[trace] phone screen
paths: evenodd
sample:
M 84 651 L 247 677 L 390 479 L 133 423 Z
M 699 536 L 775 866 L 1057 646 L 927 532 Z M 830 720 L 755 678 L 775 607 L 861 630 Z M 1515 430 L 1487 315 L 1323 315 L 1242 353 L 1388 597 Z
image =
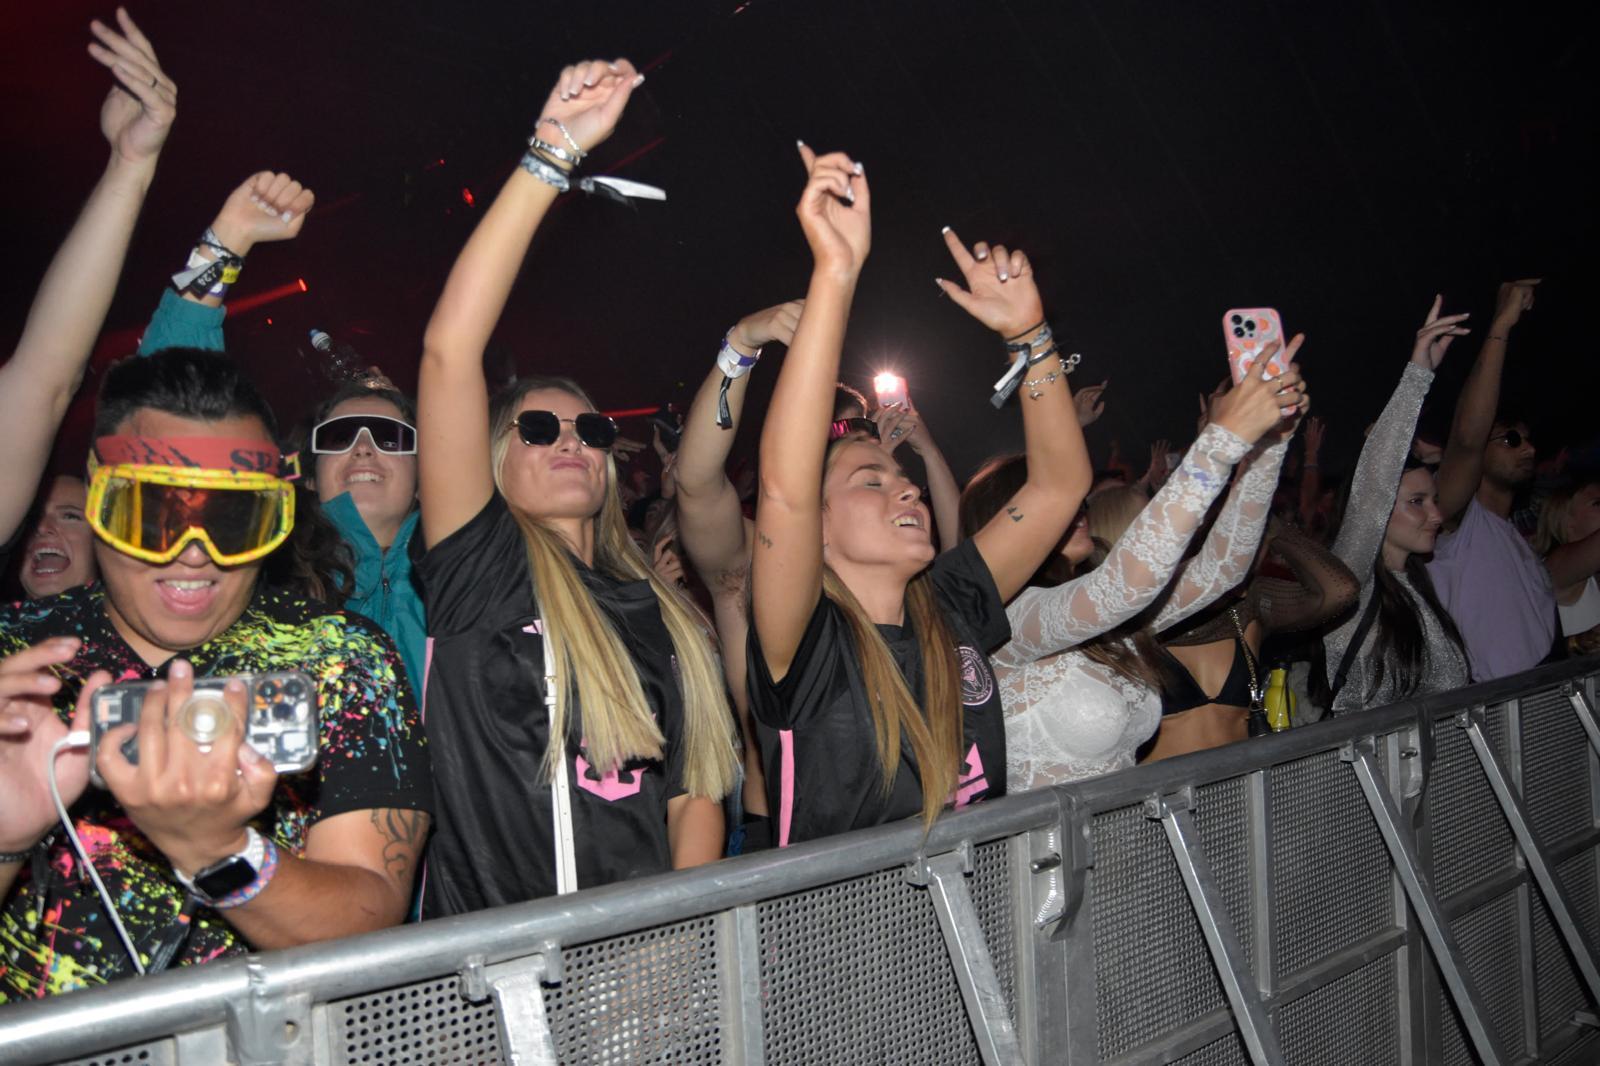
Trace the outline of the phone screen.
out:
M 874 378 L 874 387 L 878 405 L 882 407 L 894 404 L 904 405 L 907 401 L 907 391 L 905 378 L 885 371 Z

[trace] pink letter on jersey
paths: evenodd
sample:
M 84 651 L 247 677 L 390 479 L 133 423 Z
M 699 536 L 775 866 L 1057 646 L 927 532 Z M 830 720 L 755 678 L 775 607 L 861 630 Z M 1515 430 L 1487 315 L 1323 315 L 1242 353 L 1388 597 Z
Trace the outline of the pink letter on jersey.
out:
M 989 787 L 985 774 L 982 759 L 975 742 L 970 749 L 965 760 L 970 769 L 970 775 L 958 783 L 953 805 L 958 809 L 969 804 L 974 796 L 987 791 Z

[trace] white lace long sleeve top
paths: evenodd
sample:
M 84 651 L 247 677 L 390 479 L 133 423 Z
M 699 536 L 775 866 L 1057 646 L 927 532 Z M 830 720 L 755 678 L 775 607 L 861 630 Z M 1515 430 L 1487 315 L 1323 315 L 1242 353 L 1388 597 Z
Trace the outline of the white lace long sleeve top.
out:
M 1207 606 L 1246 578 L 1261 540 L 1287 441 L 1262 449 L 1243 467 L 1201 551 L 1171 581 L 1193 536 L 1250 446 L 1235 434 L 1212 423 L 1203 430 L 1165 485 L 1123 534 L 1099 568 L 1056 587 L 1028 587 L 1007 608 L 1013 639 L 992 656 L 1005 713 L 1008 787 L 1017 790 L 1039 788 L 1132 766 L 1137 748 L 1155 732 L 1161 715 L 1159 694 L 1086 657 L 1076 646 L 1118 627 L 1153 604 L 1172 585 L 1152 624 L 1160 632 Z

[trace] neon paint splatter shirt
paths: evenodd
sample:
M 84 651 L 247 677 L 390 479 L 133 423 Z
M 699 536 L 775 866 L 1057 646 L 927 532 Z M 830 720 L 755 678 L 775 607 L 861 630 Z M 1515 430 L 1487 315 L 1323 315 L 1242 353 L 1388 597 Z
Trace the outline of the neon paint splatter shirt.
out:
M 431 809 L 431 773 L 424 735 L 402 665 L 390 639 L 369 620 L 282 592 L 258 589 L 245 613 L 217 638 L 184 653 L 199 677 L 288 668 L 301 669 L 318 681 L 321 720 L 318 762 L 310 772 L 280 778 L 272 804 L 252 824 L 288 852 L 303 853 L 309 828 L 320 819 L 361 809 Z M 81 872 L 69 842 L 58 832 L 22 871 L 0 910 L 0 1002 L 49 995 L 104 983 L 134 971 L 88 877 Z M 217 912 L 189 903 L 167 860 L 132 824 L 110 793 L 90 786 L 71 811 L 82 840 L 146 963 L 163 951 L 172 952 L 173 965 L 190 965 L 247 951 L 248 945 Z M 60 670 L 66 682 L 54 700 L 58 714 L 68 722 L 83 680 L 95 669 L 108 669 L 116 680 L 152 679 L 166 670 L 149 667 L 128 647 L 107 617 L 104 589 L 98 585 L 0 608 L 0 656 L 55 636 L 76 635 L 83 642 L 76 658 Z

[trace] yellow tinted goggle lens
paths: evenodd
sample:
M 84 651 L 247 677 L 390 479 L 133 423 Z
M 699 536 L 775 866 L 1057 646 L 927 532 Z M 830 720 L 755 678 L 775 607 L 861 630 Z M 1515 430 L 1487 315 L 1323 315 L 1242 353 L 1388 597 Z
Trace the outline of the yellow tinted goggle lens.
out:
M 266 474 L 125 465 L 97 469 L 91 483 L 88 505 L 91 527 L 116 549 L 149 562 L 166 563 L 176 558 L 191 540 L 199 540 L 218 565 L 234 565 L 258 559 L 274 550 L 287 536 L 293 525 L 293 489 L 288 483 Z

